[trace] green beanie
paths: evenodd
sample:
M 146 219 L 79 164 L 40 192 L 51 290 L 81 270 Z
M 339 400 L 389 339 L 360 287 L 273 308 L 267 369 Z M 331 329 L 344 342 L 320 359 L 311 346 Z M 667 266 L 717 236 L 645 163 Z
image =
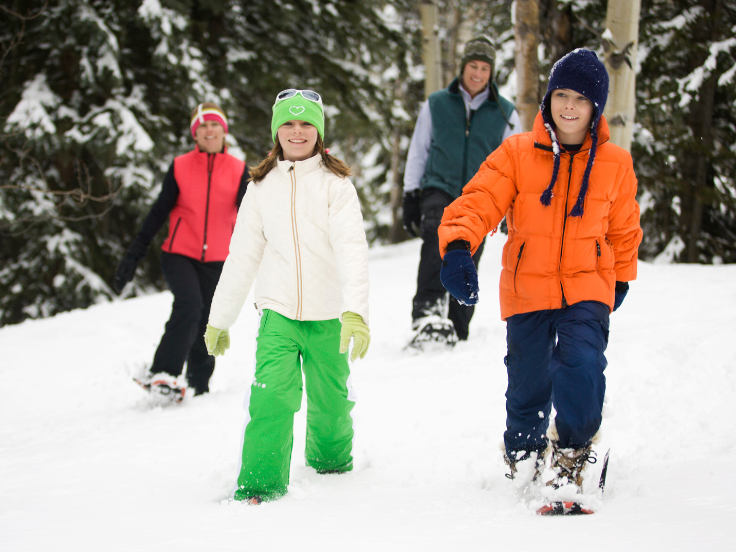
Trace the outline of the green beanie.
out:
M 489 63 L 491 67 L 491 76 L 490 81 L 493 81 L 494 67 L 495 49 L 491 40 L 489 37 L 482 35 L 472 39 L 465 44 L 464 53 L 461 59 L 460 70 L 460 76 L 462 76 L 466 64 L 473 60 L 483 61 Z
M 316 127 L 319 134 L 324 142 L 324 115 L 321 107 L 318 103 L 307 100 L 300 95 L 302 94 L 296 94 L 295 96 L 278 102 L 273 105 L 272 130 L 272 135 L 274 143 L 276 143 L 278 128 L 283 124 L 291 120 L 295 120 L 304 121 L 310 123 Z

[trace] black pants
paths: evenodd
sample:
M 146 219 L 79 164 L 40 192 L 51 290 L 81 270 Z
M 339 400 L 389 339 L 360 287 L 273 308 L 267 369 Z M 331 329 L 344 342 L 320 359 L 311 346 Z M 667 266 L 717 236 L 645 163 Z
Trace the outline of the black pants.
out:
M 417 282 L 417 292 L 413 300 L 413 306 L 412 317 L 415 322 L 424 317 L 433 315 L 446 316 L 453 322 L 458 339 L 467 340 L 469 326 L 474 310 L 474 306 L 467 306 L 459 304 L 454 298 L 449 297 L 449 307 L 446 313 L 444 307 L 448 298 L 448 293 L 442 285 L 440 279 L 441 265 L 442 261 L 439 252 L 439 243 L 438 230 L 444 210 L 454 200 L 446 193 L 437 189 L 423 190 L 420 206 L 421 212 L 421 226 L 420 230 L 423 243 L 421 250 Z M 484 246 L 485 239 L 472 257 L 477 268 Z
M 209 391 L 208 383 L 215 367 L 215 359 L 207 353 L 204 337 L 212 300 L 224 263 L 220 262 L 202 263 L 191 258 L 180 255 L 162 252 L 161 259 L 163 274 L 174 297 L 171 315 L 154 357 L 151 373 L 164 372 L 177 377 L 182 373 L 185 361 L 187 364 L 186 380 L 196 395 Z

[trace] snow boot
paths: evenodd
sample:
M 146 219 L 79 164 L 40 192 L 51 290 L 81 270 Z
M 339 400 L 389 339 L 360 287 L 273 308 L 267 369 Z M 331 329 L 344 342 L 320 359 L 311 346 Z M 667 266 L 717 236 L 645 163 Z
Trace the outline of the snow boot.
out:
M 203 383 L 198 381 L 193 381 L 187 378 L 187 388 L 192 391 L 192 396 L 198 396 L 209 393 L 209 385 L 207 381 Z
M 505 449 L 505 445 L 502 442 L 501 446 L 504 462 L 509 469 L 509 473 L 505 474 L 505 477 L 511 480 L 518 489 L 526 488 L 533 484 L 536 484 L 540 479 L 544 469 L 546 450 L 525 452 L 517 455 L 515 460 L 510 459 Z
M 550 468 L 552 472 L 552 476 L 545 484 L 553 489 L 560 489 L 566 486 L 573 485 L 577 488 L 576 492 L 581 493 L 583 489 L 584 471 L 588 464 L 595 464 L 597 461 L 596 453 L 592 450 L 592 444 L 590 443 L 584 447 L 578 448 L 561 448 L 558 441 L 552 441 L 551 452 Z

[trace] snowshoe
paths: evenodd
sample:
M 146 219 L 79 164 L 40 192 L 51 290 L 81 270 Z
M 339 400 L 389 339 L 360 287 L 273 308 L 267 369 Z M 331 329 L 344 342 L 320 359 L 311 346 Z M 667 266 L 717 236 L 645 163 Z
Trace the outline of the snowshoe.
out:
M 133 380 L 141 386 L 145 390 L 150 393 L 151 397 L 158 403 L 164 404 L 169 403 L 180 403 L 184 398 L 186 391 L 186 386 L 180 384 L 174 376 L 166 373 L 158 373 L 156 374 L 149 374 L 140 378 L 133 378 Z
M 537 515 L 586 515 L 593 514 L 594 511 L 586 508 L 577 502 L 570 501 L 559 502 L 553 502 L 543 506 L 537 510 Z
M 596 464 L 598 460 L 596 453 L 591 445 L 577 449 L 559 447 L 557 442 L 552 441 L 552 450 L 549 469 L 552 473 L 552 477 L 546 483 L 542 490 L 547 502 L 537 509 L 537 515 L 584 515 L 593 514 L 600 502 L 605 485 L 610 450 L 605 453 L 600 472 L 589 473 L 586 469 L 589 465 Z
M 435 318 L 427 321 L 419 326 L 408 347 L 421 350 L 438 346 L 443 347 L 453 347 L 457 342 L 457 336 L 453 324 L 450 320 L 446 319 Z

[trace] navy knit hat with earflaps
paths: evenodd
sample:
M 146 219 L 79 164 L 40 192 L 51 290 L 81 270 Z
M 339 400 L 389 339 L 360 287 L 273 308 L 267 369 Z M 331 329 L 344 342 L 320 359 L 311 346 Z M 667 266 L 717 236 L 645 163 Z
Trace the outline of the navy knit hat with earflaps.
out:
M 545 125 L 553 144 L 554 162 L 551 182 L 540 198 L 545 207 L 551 205 L 552 191 L 557 179 L 560 163 L 560 147 L 550 109 L 551 94 L 554 90 L 562 88 L 573 90 L 589 99 L 593 104 L 593 113 L 590 129 L 592 144 L 579 195 L 569 216 L 582 217 L 584 212 L 583 206 L 597 147 L 597 128 L 605 107 L 608 95 L 609 77 L 605 67 L 593 51 L 579 48 L 569 53 L 555 63 L 550 74 L 547 92 L 540 107 Z

